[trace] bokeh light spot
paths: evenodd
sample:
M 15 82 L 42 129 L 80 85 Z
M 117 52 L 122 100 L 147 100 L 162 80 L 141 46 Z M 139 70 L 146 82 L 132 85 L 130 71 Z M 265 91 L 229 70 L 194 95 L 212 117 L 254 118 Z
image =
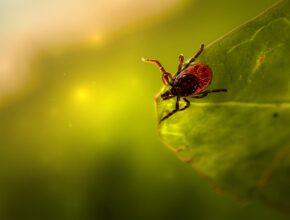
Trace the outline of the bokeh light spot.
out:
M 89 96 L 89 91 L 85 88 L 78 88 L 75 92 L 75 100 L 78 102 L 84 102 L 88 100 Z

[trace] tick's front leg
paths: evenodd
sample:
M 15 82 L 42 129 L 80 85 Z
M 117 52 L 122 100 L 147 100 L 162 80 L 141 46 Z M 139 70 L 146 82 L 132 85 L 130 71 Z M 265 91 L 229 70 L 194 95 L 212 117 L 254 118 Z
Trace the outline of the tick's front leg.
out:
M 160 62 L 161 61 L 159 61 L 155 59 L 146 59 L 142 58 L 142 61 L 145 62 L 152 63 L 156 64 L 159 68 L 159 69 L 162 73 L 162 80 L 165 85 L 171 85 L 174 79 L 170 73 L 165 70 L 165 69 Z
M 176 75 L 177 75 L 181 72 L 183 64 L 184 64 L 184 56 L 185 55 L 181 54 L 179 56 L 179 62 L 178 69 Z

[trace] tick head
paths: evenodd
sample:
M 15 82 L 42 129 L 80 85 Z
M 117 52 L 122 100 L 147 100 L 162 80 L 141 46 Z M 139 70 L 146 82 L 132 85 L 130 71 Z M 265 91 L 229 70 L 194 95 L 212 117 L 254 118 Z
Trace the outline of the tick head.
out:
M 172 89 L 171 89 L 169 90 L 168 90 L 161 94 L 161 98 L 164 100 L 170 99 L 171 98 L 175 96 L 176 95 L 172 94 Z

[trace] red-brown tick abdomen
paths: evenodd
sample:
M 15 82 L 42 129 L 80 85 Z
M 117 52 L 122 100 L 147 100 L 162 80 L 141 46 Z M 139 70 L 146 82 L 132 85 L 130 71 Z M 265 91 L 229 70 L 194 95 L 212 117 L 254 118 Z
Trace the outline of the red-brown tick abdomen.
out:
M 194 64 L 194 65 L 187 68 L 179 74 L 192 74 L 198 78 L 198 86 L 194 93 L 194 94 L 198 94 L 206 90 L 206 89 L 210 84 L 212 80 L 212 71 L 210 67 L 208 65 L 204 64 Z

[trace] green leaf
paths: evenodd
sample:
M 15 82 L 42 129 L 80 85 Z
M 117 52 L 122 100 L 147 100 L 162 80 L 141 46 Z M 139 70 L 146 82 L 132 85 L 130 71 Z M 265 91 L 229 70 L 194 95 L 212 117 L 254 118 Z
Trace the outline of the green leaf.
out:
M 217 189 L 245 201 L 256 199 L 264 201 L 273 206 L 286 211 L 290 211 L 290 69 L 289 62 L 290 54 L 289 1 L 285 0 L 278 3 L 262 14 L 239 27 L 207 47 L 197 62 L 206 63 L 212 68 L 214 76 L 210 89 L 226 88 L 229 92 L 212 94 L 202 99 L 191 99 L 191 105 L 187 110 L 178 112 L 160 124 L 159 129 L 162 140 L 184 161 L 191 165 L 196 171 L 207 178 Z M 174 109 L 175 99 L 162 101 L 159 95 L 156 100 L 159 119 Z M 163 88 L 162 92 L 169 88 Z M 186 104 L 181 101 L 181 105 Z

